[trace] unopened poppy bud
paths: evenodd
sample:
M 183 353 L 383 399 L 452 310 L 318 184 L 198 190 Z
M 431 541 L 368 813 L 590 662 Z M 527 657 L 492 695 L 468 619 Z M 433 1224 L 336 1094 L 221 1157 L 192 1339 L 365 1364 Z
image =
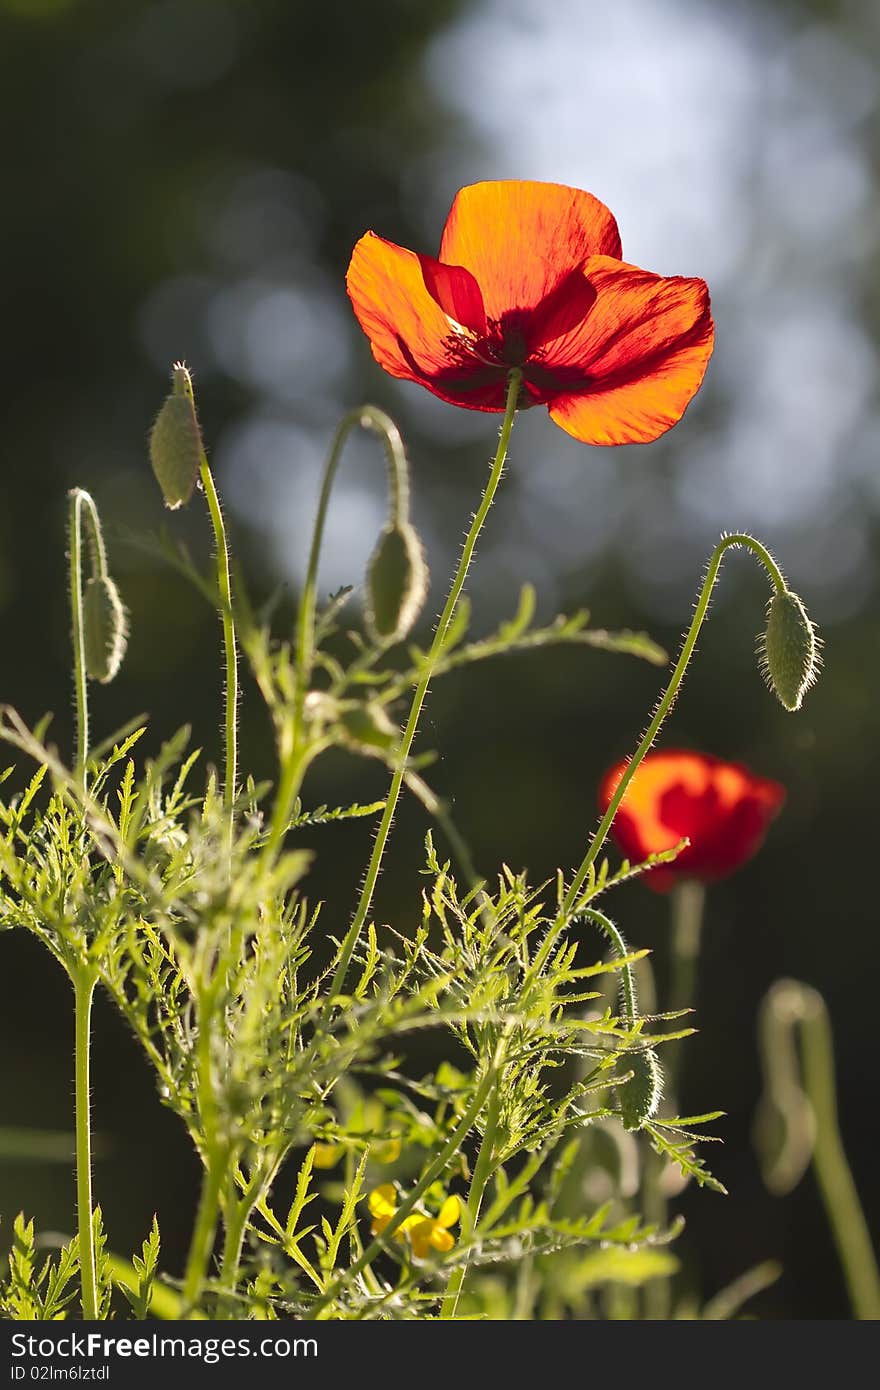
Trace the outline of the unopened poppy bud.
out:
M 108 575 L 89 577 L 83 592 L 83 646 L 87 677 L 105 684 L 113 680 L 121 665 L 127 645 L 127 616 L 116 585 Z
M 618 1098 L 623 1125 L 626 1130 L 638 1130 L 656 1111 L 662 1095 L 662 1072 L 655 1052 L 649 1048 L 626 1056 L 625 1063 L 633 1076 L 618 1089 Z
M 166 399 L 154 423 L 150 437 L 150 456 L 153 470 L 161 489 L 166 506 L 171 510 L 188 503 L 192 496 L 198 476 L 204 449 L 193 397 L 191 379 L 187 368 L 181 364 L 175 364 L 172 391 Z
M 396 521 L 384 527 L 368 565 L 366 619 L 372 634 L 380 642 L 394 642 L 403 639 L 410 631 L 419 615 L 427 594 L 428 572 L 420 539 L 408 521 Z
M 371 703 L 358 705 L 340 711 L 338 719 L 347 741 L 365 752 L 387 753 L 393 750 L 399 739 L 399 731 L 391 721 L 381 705 Z
M 792 591 L 779 589 L 774 593 L 768 605 L 766 629 L 760 642 L 761 664 L 767 682 L 785 708 L 793 712 L 800 708 L 806 692 L 817 680 L 820 659 L 815 629 L 800 598 Z

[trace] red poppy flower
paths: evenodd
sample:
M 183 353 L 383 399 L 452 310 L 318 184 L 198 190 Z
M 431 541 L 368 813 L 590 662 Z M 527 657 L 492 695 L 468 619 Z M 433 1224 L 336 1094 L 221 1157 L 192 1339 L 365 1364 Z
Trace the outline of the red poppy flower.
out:
M 734 872 L 758 850 L 772 821 L 785 799 L 785 789 L 776 782 L 756 776 L 746 767 L 697 752 L 671 750 L 647 754 L 635 773 L 613 822 L 613 832 L 626 856 L 637 862 L 656 852 L 671 848 L 686 836 L 691 842 L 670 865 L 656 867 L 646 876 L 649 886 L 665 892 L 683 878 L 711 882 Z M 607 807 L 625 769 L 625 761 L 609 771 L 600 787 L 599 800 L 603 812 Z
M 519 367 L 523 373 L 522 405 L 546 405 L 556 424 L 584 443 L 610 445 L 651 441 L 678 422 L 701 383 L 712 350 L 714 334 L 707 287 L 701 279 L 658 276 L 621 261 L 620 236 L 612 213 L 590 193 L 556 184 L 521 180 L 473 184 L 457 194 L 445 226 L 438 259 L 416 254 L 368 232 L 355 246 L 347 276 L 348 293 L 377 361 L 390 375 L 420 383 L 446 402 L 482 411 L 503 411 L 509 369 Z

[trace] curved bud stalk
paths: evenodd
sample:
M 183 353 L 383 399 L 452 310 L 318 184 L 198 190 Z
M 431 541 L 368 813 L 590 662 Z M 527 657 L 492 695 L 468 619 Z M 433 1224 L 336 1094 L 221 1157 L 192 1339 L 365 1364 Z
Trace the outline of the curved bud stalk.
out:
M 656 1113 L 663 1095 L 663 1073 L 655 1050 L 649 1046 L 626 1053 L 625 1063 L 631 1074 L 628 1080 L 617 1089 L 621 1119 L 625 1129 L 632 1131 L 640 1129 Z M 586 908 L 584 914 L 585 918 L 598 926 L 612 946 L 618 959 L 624 963 L 620 967 L 620 988 L 622 1012 L 629 1031 L 636 1031 L 641 1025 L 638 1009 L 635 976 L 627 957 L 629 953 L 625 939 L 617 926 L 603 913 L 594 908 Z
M 119 671 L 127 643 L 127 616 L 115 584 L 108 572 L 106 549 L 98 509 L 89 493 L 76 487 L 69 494 L 69 566 L 76 717 L 75 773 L 84 793 L 87 789 L 86 770 L 89 752 L 88 678 L 108 684 Z M 75 1033 L 74 1049 L 77 1213 L 82 1312 L 85 1320 L 97 1319 L 100 1311 L 97 1283 L 95 1211 L 92 1198 L 90 1088 L 91 1007 L 98 973 L 95 963 L 87 958 L 65 965 L 74 989 Z M 91 573 L 84 587 L 83 580 L 84 556 L 84 517 Z
M 817 664 L 815 633 L 800 600 L 796 600 L 801 617 L 797 621 L 802 624 L 800 637 L 795 633 L 794 608 L 788 600 L 796 598 L 788 589 L 781 571 L 767 548 L 759 541 L 745 532 L 722 535 L 710 557 L 691 623 L 684 637 L 680 653 L 667 687 L 660 697 L 650 723 L 620 779 L 581 864 L 575 873 L 563 901 L 556 931 L 549 933 L 542 949 L 543 959 L 549 953 L 556 938 L 576 909 L 579 894 L 608 835 L 613 821 L 635 772 L 653 744 L 675 702 L 697 643 L 726 551 L 733 548 L 747 549 L 766 570 L 774 590 L 770 606 L 783 595 L 787 601 L 777 608 L 772 641 L 772 686 L 788 709 L 798 709 L 805 689 L 816 679 Z M 785 613 L 783 640 L 779 636 L 779 615 Z
M 76 768 L 78 776 L 84 780 L 88 756 L 89 730 L 87 679 L 93 679 L 105 684 L 113 680 L 120 668 L 126 650 L 128 633 L 127 614 L 115 583 L 109 574 L 105 544 L 98 510 L 90 494 L 83 489 L 75 488 L 69 494 L 69 566 L 76 715 Z M 90 574 L 84 585 L 84 517 Z

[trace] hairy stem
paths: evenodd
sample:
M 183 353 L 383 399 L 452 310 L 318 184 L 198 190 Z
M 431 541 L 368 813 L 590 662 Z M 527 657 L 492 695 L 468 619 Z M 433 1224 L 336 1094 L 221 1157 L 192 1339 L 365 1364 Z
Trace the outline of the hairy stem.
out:
M 463 1215 L 462 1234 L 469 1238 L 477 1226 L 487 1185 L 492 1175 L 501 1106 L 500 1068 L 497 1064 L 492 1069 L 492 1087 L 489 1097 L 484 1132 L 478 1153 Z M 441 1314 L 442 1319 L 455 1319 L 460 1297 L 468 1271 L 468 1265 L 466 1261 L 453 1270 L 447 1283 Z
M 351 925 L 342 945 L 337 966 L 325 1004 L 325 1017 L 343 987 L 347 971 L 361 932 L 367 920 L 397 804 L 407 773 L 407 763 L 416 734 L 424 702 L 436 668 L 442 656 L 448 632 L 455 616 L 479 537 L 501 480 L 520 391 L 521 373 L 515 369 L 510 375 L 505 412 L 499 435 L 499 441 L 487 484 L 469 530 L 444 608 L 437 624 L 431 646 L 425 658 L 422 673 L 414 692 L 408 717 L 397 754 L 397 763 L 365 876 L 364 883 Z
M 213 988 L 209 984 L 200 989 L 198 1003 L 198 1032 L 196 1047 L 198 1107 L 204 1141 L 204 1170 L 198 1211 L 187 1260 L 183 1286 L 184 1303 L 188 1312 L 196 1306 L 201 1295 L 215 1241 L 221 1194 L 229 1166 L 228 1149 L 217 1136 L 217 1108 L 214 1089 L 215 1082 L 211 1044 L 211 1019 L 217 1002 Z
M 75 771 L 77 779 L 85 785 L 85 770 L 88 756 L 89 734 L 88 695 L 84 634 L 83 599 L 83 538 L 82 515 L 84 506 L 92 503 L 87 494 L 78 488 L 69 492 L 69 574 L 72 632 L 75 711 Z
M 238 737 L 237 721 L 238 709 L 238 655 L 232 601 L 230 556 L 224 520 L 217 491 L 207 459 L 203 451 L 200 462 L 200 478 L 206 498 L 215 539 L 218 590 L 220 597 L 220 613 L 223 630 L 225 665 L 224 792 L 228 844 L 231 850 L 234 819 L 234 805 L 237 785 Z
M 92 1219 L 91 1135 L 90 1112 L 90 1019 L 96 979 L 95 973 L 86 966 L 78 966 L 72 974 L 75 1004 L 75 1108 L 78 1241 L 83 1319 L 97 1321 L 98 1315 L 95 1246 Z

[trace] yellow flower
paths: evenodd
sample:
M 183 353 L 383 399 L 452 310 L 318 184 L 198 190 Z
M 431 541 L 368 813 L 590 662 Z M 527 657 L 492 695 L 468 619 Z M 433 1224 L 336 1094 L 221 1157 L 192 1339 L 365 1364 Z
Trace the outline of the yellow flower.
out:
M 418 1259 L 424 1259 L 432 1249 L 444 1254 L 454 1247 L 454 1238 L 448 1229 L 458 1222 L 460 1215 L 459 1198 L 453 1195 L 446 1198 L 436 1218 L 415 1212 L 406 1217 L 394 1231 L 394 1238 L 400 1240 L 408 1237 L 414 1256 Z M 393 1183 L 380 1185 L 369 1194 L 368 1205 L 372 1218 L 371 1232 L 375 1235 L 383 1232 L 397 1211 L 397 1192 Z

